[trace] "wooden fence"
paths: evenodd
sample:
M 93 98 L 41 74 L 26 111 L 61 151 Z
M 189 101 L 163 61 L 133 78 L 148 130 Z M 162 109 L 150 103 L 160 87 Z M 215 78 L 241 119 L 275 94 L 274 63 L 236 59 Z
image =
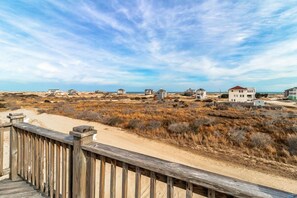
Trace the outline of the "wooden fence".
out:
M 53 197 L 88 197 L 92 198 L 96 197 L 103 198 L 108 196 L 112 198 L 121 197 L 123 198 L 132 197 L 138 198 L 143 196 L 142 176 L 149 179 L 148 188 L 149 193 L 147 197 L 153 198 L 159 197 L 157 183 L 163 183 L 166 187 L 166 193 L 162 197 L 172 198 L 177 197 L 176 192 L 182 189 L 185 191 L 184 196 L 187 198 L 191 198 L 195 196 L 206 197 L 261 197 L 290 198 L 297 197 L 297 195 L 227 177 L 175 163 L 114 147 L 98 143 L 93 141 L 93 135 L 97 133 L 92 126 L 84 126 L 74 127 L 69 135 L 39 127 L 23 122 L 24 114 L 9 114 L 10 123 L 0 125 L 0 129 L 10 127 L 10 179 L 15 180 L 21 179 L 25 180 L 46 196 Z M 117 175 L 117 170 L 121 170 L 121 185 L 116 185 L 119 183 Z M 129 188 L 135 189 L 133 195 L 127 193 Z M 3 144 L 3 138 L 0 138 L 0 148 Z M 0 160 L 3 160 L 3 156 L 0 151 Z M 131 175 L 133 178 L 133 184 L 127 180 L 131 180 Z M 0 173 L 3 173 L 2 168 L 0 162 Z M 108 165 L 110 171 L 106 171 Z M 1 130 L 0 136 L 4 130 Z

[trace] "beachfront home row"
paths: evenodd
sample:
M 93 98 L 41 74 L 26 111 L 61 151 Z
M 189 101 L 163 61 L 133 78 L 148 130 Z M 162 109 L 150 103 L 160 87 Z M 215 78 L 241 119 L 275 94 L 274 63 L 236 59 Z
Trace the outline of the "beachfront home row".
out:
M 253 102 L 254 99 L 255 101 L 256 89 L 254 88 L 247 88 L 239 86 L 234 86 L 236 87 L 231 88 L 228 90 L 229 98 L 229 102 Z
M 284 91 L 284 98 L 291 100 L 297 100 L 297 87 L 293 87 L 293 88 L 288 89 Z
M 206 98 L 206 91 L 204 89 L 200 88 L 196 90 L 190 88 L 186 90 L 183 94 L 185 96 L 196 96 L 194 97 L 198 100 L 202 100 Z

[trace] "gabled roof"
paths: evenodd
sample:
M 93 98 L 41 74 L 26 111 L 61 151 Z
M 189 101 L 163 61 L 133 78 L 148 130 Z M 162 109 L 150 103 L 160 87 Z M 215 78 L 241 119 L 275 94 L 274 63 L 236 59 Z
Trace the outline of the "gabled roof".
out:
M 297 87 L 295 87 L 291 88 L 284 91 L 291 91 L 295 89 L 297 89 Z
M 228 89 L 231 90 L 239 90 L 244 89 L 244 90 L 248 89 L 240 86 L 235 86 L 235 87 Z
M 195 91 L 205 91 L 205 89 L 201 88 L 200 88 Z

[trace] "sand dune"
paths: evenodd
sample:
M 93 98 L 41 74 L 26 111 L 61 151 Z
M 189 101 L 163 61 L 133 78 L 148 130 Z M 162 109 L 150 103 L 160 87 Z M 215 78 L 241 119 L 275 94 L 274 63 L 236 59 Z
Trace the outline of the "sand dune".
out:
M 201 169 L 228 176 L 274 188 L 291 192 L 297 193 L 297 180 L 294 180 L 264 173 L 253 170 L 246 167 L 242 167 L 225 162 L 215 160 L 177 148 L 173 146 L 147 139 L 127 132 L 121 129 L 104 125 L 99 123 L 83 121 L 65 117 L 64 116 L 45 114 L 38 114 L 33 110 L 29 110 L 22 109 L 13 112 L 22 112 L 27 116 L 26 121 L 39 126 L 67 133 L 75 126 L 84 125 L 93 125 L 98 132 L 96 137 L 96 141 L 106 144 L 156 157 L 167 160 L 183 164 Z M 10 112 L 0 112 L 0 121 L 8 121 L 6 117 Z M 144 190 L 143 194 L 146 194 L 148 189 Z M 157 197 L 163 197 L 161 194 Z

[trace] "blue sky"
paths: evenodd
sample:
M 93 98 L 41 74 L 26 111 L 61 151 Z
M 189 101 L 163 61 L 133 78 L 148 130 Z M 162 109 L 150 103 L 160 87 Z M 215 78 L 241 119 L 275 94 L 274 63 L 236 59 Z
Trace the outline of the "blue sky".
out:
M 0 90 L 45 90 L 52 88 L 87 90 L 94 90 L 98 89 L 112 91 L 118 88 L 124 88 L 130 91 L 141 91 L 146 88 L 164 88 L 171 91 L 181 91 L 190 87 L 197 88 L 202 87 L 210 91 L 226 90 L 234 85 L 249 86 L 254 86 L 260 91 L 280 91 L 290 87 L 297 86 L 297 1 L 257 0 L 224 1 L 218 0 L 193 1 L 187 0 L 156 1 L 144 0 L 127 1 L 113 0 L 106 1 L 84 0 L 2 0 L 0 6 Z

